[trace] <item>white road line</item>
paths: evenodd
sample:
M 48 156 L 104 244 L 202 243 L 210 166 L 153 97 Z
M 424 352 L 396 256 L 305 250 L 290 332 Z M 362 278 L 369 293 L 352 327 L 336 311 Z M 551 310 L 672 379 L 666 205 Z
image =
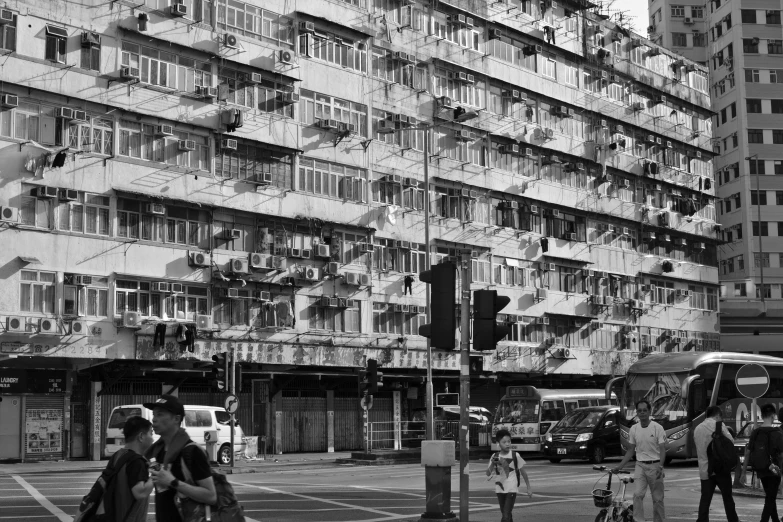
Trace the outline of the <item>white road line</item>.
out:
M 240 485 L 269 491 L 275 493 L 283 494 L 303 498 L 308 500 L 330 504 L 352 509 L 353 510 L 360 510 L 387 516 L 395 517 L 394 513 L 348 504 L 343 503 L 328 499 L 324 499 L 307 495 L 283 491 L 278 489 L 250 484 L 238 483 Z
M 53 515 L 57 517 L 62 522 L 72 522 L 72 517 L 69 516 L 63 511 L 51 502 L 35 488 L 28 483 L 21 477 L 17 475 L 12 475 L 14 479 L 18 483 L 37 501 Z

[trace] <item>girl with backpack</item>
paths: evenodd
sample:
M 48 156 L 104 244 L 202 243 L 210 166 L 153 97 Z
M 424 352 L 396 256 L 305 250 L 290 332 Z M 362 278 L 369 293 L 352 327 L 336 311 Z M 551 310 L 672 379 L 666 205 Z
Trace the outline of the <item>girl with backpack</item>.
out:
M 495 488 L 501 511 L 501 522 L 513 522 L 512 513 L 520 483 L 520 476 L 524 478 L 527 488 L 527 496 L 532 497 L 532 491 L 527 473 L 524 469 L 525 462 L 518 453 L 511 450 L 511 435 L 508 430 L 500 429 L 496 434 L 496 439 L 500 447 L 500 451 L 494 454 L 490 460 L 486 473 L 490 480 L 494 480 Z
M 778 489 L 781 483 L 781 464 L 783 464 L 783 432 L 777 427 L 772 426 L 777 414 L 775 405 L 767 403 L 760 408 L 763 421 L 761 426 L 753 430 L 746 448 L 742 472 L 744 478 L 749 463 L 751 465 L 761 481 L 765 492 L 765 501 L 761 517 L 761 522 L 780 522 L 776 505 L 776 500 Z

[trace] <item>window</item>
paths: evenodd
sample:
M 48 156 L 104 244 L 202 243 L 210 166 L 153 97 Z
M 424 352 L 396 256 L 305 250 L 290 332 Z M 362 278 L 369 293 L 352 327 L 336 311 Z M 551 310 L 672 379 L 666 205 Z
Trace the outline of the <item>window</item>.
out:
M 695 19 L 700 19 L 704 18 L 704 11 L 702 7 L 692 6 L 691 7 L 691 17 Z
M 324 330 L 340 332 L 355 332 L 357 333 L 361 331 L 360 310 L 360 301 L 356 300 L 350 300 L 351 307 L 335 307 L 331 306 L 333 300 L 328 298 L 314 297 L 309 297 L 308 315 L 308 325 L 310 329 L 319 330 Z M 337 301 L 342 305 L 346 300 L 341 300 Z
M 44 314 L 54 314 L 56 273 L 51 272 L 46 272 L 26 270 L 22 270 L 20 282 L 20 311 Z
M 763 131 L 759 129 L 748 129 L 748 143 L 762 144 L 764 143 L 763 136 Z
M 768 222 L 760 222 L 760 230 L 759 229 L 759 222 L 755 220 L 752 224 L 753 236 L 758 237 L 759 235 L 763 236 L 768 236 Z M 759 230 L 762 233 L 759 234 Z
M 312 125 L 323 119 L 335 119 L 339 122 L 355 124 L 359 135 L 368 137 L 367 120 L 367 106 L 307 90 L 300 89 L 299 121 L 305 124 Z M 420 131 L 422 136 L 424 131 Z
M 106 317 L 108 313 L 107 309 L 108 293 L 108 278 L 104 277 L 89 277 L 87 284 L 80 284 L 85 281 L 76 281 L 74 274 L 65 274 L 63 292 L 63 315 L 70 316 Z
M 215 175 L 222 177 L 248 181 L 252 183 L 270 184 L 280 188 L 292 188 L 292 155 L 284 152 L 271 150 L 260 144 L 239 140 L 236 150 L 223 148 L 221 143 L 217 144 L 215 163 Z
M 685 6 L 677 5 L 672 5 L 671 8 L 671 17 L 685 17 Z
M 756 10 L 750 9 L 741 9 L 741 22 L 744 24 L 756 24 Z
M 749 174 L 765 174 L 765 161 L 759 160 L 755 159 L 749 160 Z
M 766 10 L 766 24 L 770 24 L 781 25 L 781 10 Z
M 783 54 L 783 40 L 778 39 L 774 40 L 770 39 L 768 42 L 768 54 L 773 55 L 778 55 Z
M 294 29 L 292 20 L 271 11 L 235 0 L 217 0 L 217 29 L 241 35 L 258 40 L 271 43 L 277 46 L 293 49 L 294 39 Z M 205 9 L 205 12 L 211 12 L 211 9 Z
M 46 25 L 45 59 L 64 64 L 66 62 L 67 44 L 68 32 L 63 28 L 51 25 Z
M 774 174 L 777 175 L 783 175 L 783 161 L 779 160 L 774 160 L 773 164 L 774 166 Z
M 302 158 L 299 163 L 299 171 L 298 190 L 309 193 L 358 202 L 367 202 L 366 185 L 366 174 L 364 170 L 337 164 L 310 159 Z
M 73 121 L 65 128 L 68 138 L 67 144 L 73 149 L 104 155 L 112 155 L 114 128 L 113 120 L 108 119 L 88 117 L 88 122 L 79 122 Z
M 82 34 L 81 53 L 81 68 L 91 70 L 100 71 L 100 58 L 101 42 L 99 33 L 86 32 Z
M 109 197 L 90 194 L 79 192 L 77 201 L 59 202 L 58 209 L 58 230 L 109 236 Z
M 760 99 L 746 99 L 747 109 L 747 113 L 759 113 L 763 112 L 761 107 L 762 105 Z
M 327 62 L 363 73 L 367 73 L 367 57 L 366 44 L 362 42 L 356 42 L 331 33 L 325 33 L 319 30 L 318 32 L 299 35 L 299 52 L 304 56 Z
M 556 80 L 556 61 L 554 56 L 548 55 L 544 55 L 542 58 L 542 73 L 543 75 Z
M 767 205 L 767 191 L 751 191 L 751 205 Z
M 133 121 L 121 120 L 120 124 L 119 155 L 164 163 L 206 171 L 210 170 L 209 139 L 205 136 L 180 130 L 172 125 L 168 125 L 172 129 L 166 129 L 165 134 L 159 126 L 154 126 Z M 189 148 L 180 148 L 180 141 L 185 142 L 193 142 L 188 144 Z
M 771 113 L 776 114 L 783 114 L 783 100 L 779 99 L 774 99 L 772 100 L 771 101 Z
M 122 41 L 121 64 L 130 67 L 139 68 L 141 82 L 150 85 L 178 90 L 183 92 L 194 93 L 202 87 L 213 87 L 212 67 L 209 62 L 199 62 L 193 59 L 173 53 L 139 45 L 131 42 Z
M 577 65 L 569 62 L 564 63 L 564 69 L 565 77 L 564 79 L 565 83 L 574 87 L 579 87 L 579 69 Z
M 773 144 L 783 144 L 783 130 L 781 130 L 775 129 L 777 130 L 772 130 L 772 140 Z
M 769 73 L 769 82 L 772 83 L 783 83 L 783 70 L 770 70 Z
M 687 35 L 684 33 L 672 33 L 672 45 L 679 47 L 687 47 Z
M 373 333 L 386 333 L 404 335 L 418 335 L 418 327 L 426 323 L 426 316 L 422 313 L 412 313 L 398 310 L 393 303 L 376 303 L 373 303 Z
M 756 285 L 756 298 L 762 298 L 762 290 L 763 292 L 763 298 L 771 298 L 772 296 L 771 292 L 772 284 L 763 284 L 763 289 L 761 284 Z M 767 265 L 764 266 L 768 266 L 769 259 L 769 255 L 765 254 Z
M 11 51 L 16 51 L 16 44 L 17 22 L 18 15 L 13 12 L 13 20 L 9 23 L 0 25 L 0 49 Z
M 749 69 L 745 69 L 745 81 L 749 83 L 760 83 L 760 74 L 759 70 Z
M 706 47 L 707 41 L 707 33 L 692 32 L 693 40 L 693 47 Z
M 734 286 L 734 297 L 745 297 L 747 296 L 746 287 L 745 283 L 735 283 Z
M 759 52 L 758 48 L 759 42 L 759 38 L 748 39 L 750 38 L 743 38 L 743 52 L 750 54 L 756 54 Z

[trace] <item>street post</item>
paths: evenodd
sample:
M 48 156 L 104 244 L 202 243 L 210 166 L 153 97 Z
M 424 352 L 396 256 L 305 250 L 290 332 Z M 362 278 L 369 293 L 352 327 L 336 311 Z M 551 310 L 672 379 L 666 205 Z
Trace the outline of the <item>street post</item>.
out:
M 470 338 L 470 307 L 471 295 L 470 290 L 472 257 L 470 251 L 462 250 L 461 255 L 461 282 L 460 289 L 461 293 L 460 320 L 460 418 L 459 441 L 460 467 L 460 521 L 468 522 L 469 518 L 469 444 L 470 364 L 469 360 Z

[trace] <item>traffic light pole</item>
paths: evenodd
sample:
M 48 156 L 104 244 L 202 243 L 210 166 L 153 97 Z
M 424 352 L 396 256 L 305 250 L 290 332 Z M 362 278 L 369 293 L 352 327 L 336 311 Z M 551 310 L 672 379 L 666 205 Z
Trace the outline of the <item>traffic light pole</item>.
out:
M 462 251 L 461 256 L 461 282 L 460 331 L 461 335 L 460 348 L 460 418 L 459 441 L 460 467 L 460 522 L 468 522 L 469 518 L 469 436 L 470 372 L 469 356 L 470 342 L 470 307 L 471 295 L 470 288 L 472 263 L 470 251 Z
M 231 343 L 232 347 L 231 351 L 228 355 L 230 362 L 231 371 L 230 380 L 230 393 L 236 396 L 236 347 L 235 343 Z M 234 447 L 235 429 L 235 414 L 231 412 L 230 417 L 230 465 L 232 469 L 235 465 Z
M 425 261 L 425 266 L 429 269 L 431 264 L 430 237 L 430 208 L 429 163 L 429 141 L 431 133 L 428 127 L 424 132 L 423 154 L 424 158 L 424 214 L 425 218 L 424 225 L 426 254 Z M 434 392 L 432 370 L 432 350 L 431 339 L 427 337 L 426 352 L 426 388 L 425 392 L 426 406 L 426 411 L 425 434 L 427 440 L 435 440 L 434 419 Z M 430 288 L 425 291 L 426 302 L 425 300 L 427 324 L 432 322 Z

